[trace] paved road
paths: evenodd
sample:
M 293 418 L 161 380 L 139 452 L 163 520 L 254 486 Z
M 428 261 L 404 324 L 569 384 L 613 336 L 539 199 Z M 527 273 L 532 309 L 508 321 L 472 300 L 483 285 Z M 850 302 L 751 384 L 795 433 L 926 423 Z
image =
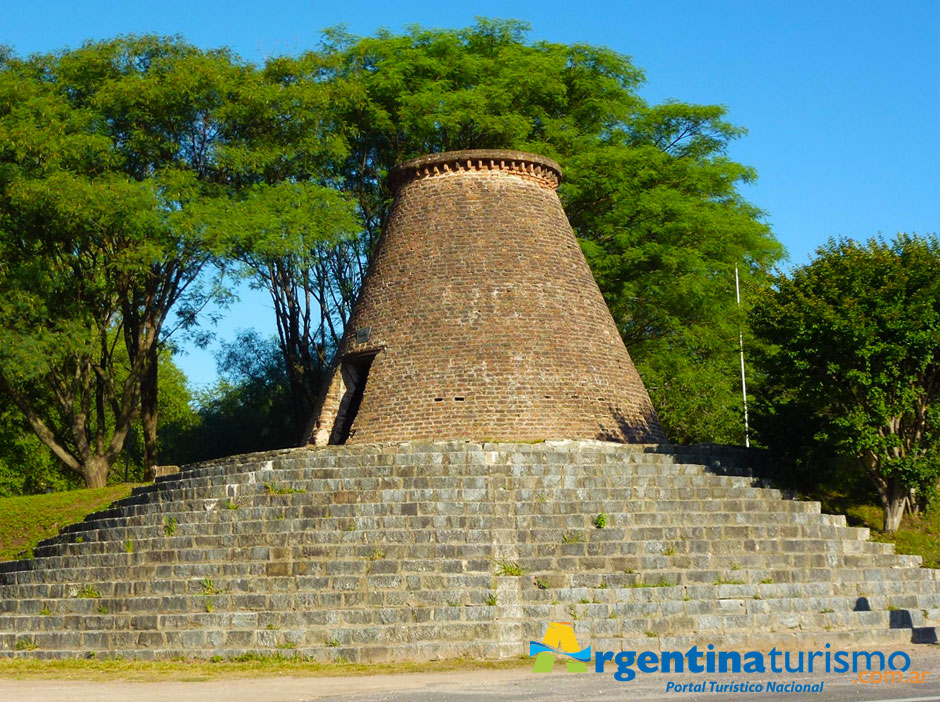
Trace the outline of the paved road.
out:
M 747 700 L 766 702 L 801 702 L 805 700 L 824 702 L 925 702 L 940 700 L 940 646 L 918 646 L 907 649 L 912 661 L 911 670 L 930 671 L 927 684 L 858 684 L 853 675 L 791 676 L 776 675 L 762 676 L 643 675 L 629 683 L 616 682 L 612 675 L 552 673 L 534 675 L 529 669 L 343 678 L 310 678 L 292 677 L 200 682 L 147 683 L 0 680 L 0 700 L 15 702 L 201 702 L 212 700 L 227 702 L 526 702 L 589 700 L 599 702 L 657 702 L 669 700 L 688 702 Z M 825 682 L 823 693 L 778 693 L 739 694 L 666 692 L 666 683 L 701 682 L 703 678 L 722 682 L 772 680 L 776 682 Z

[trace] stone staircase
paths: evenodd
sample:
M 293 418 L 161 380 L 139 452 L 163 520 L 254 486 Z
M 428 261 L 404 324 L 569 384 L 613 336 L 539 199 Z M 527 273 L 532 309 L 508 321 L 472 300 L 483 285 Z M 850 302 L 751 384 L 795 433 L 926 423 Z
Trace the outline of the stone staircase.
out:
M 715 451 L 662 446 L 554 441 L 535 444 L 428 443 L 294 449 L 206 462 L 165 477 L 40 544 L 33 559 L 0 563 L 0 655 L 50 658 L 102 655 L 144 658 L 239 656 L 250 654 L 302 655 L 320 660 L 372 661 L 466 656 L 492 658 L 524 655 L 529 639 L 540 640 L 548 621 L 574 621 L 578 638 L 597 649 L 680 650 L 692 645 L 813 647 L 936 642 L 940 613 L 940 571 L 920 568 L 919 557 L 894 555 L 892 545 L 868 541 L 868 529 L 847 527 L 844 517 L 821 514 L 819 503 L 788 500 Z

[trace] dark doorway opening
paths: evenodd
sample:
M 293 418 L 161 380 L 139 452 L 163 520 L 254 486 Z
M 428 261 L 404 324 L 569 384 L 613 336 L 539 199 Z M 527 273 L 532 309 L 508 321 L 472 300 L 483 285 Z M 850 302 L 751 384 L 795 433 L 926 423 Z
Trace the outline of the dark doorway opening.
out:
M 341 400 L 330 438 L 329 443 L 334 445 L 343 444 L 350 438 L 353 425 L 361 404 L 367 379 L 375 354 L 368 354 L 349 358 L 341 362 L 341 373 L 346 390 Z

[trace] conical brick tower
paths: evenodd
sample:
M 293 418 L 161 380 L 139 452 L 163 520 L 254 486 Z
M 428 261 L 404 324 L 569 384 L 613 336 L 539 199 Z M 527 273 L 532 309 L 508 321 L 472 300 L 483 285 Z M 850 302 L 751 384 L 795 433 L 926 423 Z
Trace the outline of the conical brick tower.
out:
M 542 156 L 512 151 L 477 150 L 432 154 L 403 163 L 389 175 L 397 198 L 340 348 L 331 381 L 318 404 L 307 440 L 315 445 L 449 439 L 528 441 L 547 439 L 602 439 L 622 442 L 661 443 L 665 438 L 652 405 L 581 251 L 555 191 L 561 175 L 559 164 Z

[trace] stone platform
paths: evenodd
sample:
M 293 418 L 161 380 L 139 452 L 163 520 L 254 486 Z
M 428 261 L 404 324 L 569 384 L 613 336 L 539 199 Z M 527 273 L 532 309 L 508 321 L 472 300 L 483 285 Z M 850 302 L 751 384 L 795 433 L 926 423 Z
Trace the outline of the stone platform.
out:
M 347 661 L 422 660 L 447 657 L 504 658 L 526 654 L 529 640 L 541 640 L 547 621 L 572 621 L 581 644 L 609 650 L 684 649 L 691 645 L 810 647 L 935 642 L 940 618 L 940 570 L 921 569 L 919 557 L 895 555 L 891 545 L 869 541 L 867 529 L 847 527 L 844 517 L 821 514 L 819 503 L 789 500 L 719 452 L 664 446 L 562 441 L 526 444 L 448 442 L 295 449 L 234 457 L 183 468 L 42 543 L 32 559 L 0 564 L 0 655 L 50 658 L 112 655 L 143 659 L 278 654 Z

